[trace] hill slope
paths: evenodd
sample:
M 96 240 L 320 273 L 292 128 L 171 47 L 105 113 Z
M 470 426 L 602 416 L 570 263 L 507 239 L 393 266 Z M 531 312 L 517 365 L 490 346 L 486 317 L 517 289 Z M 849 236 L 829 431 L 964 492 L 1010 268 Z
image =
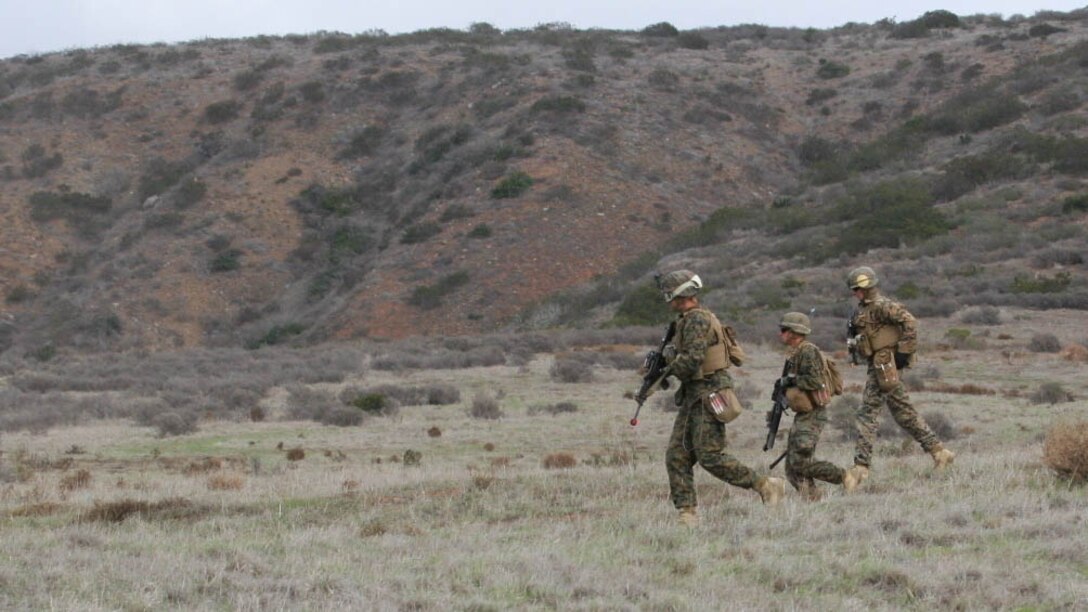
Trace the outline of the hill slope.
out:
M 50 354 L 52 350 L 310 342 L 333 338 L 473 333 L 570 321 L 648 322 L 639 301 L 651 270 L 679 264 L 701 266 L 721 290 L 716 299 L 751 313 L 832 296 L 831 282 L 788 286 L 756 301 L 746 282 L 783 272 L 846 265 L 852 255 L 890 261 L 882 247 L 914 262 L 925 256 L 906 243 L 842 243 L 852 226 L 873 213 L 871 184 L 912 174 L 928 190 L 918 211 L 958 206 L 997 183 L 1024 185 L 1020 197 L 980 206 L 996 216 L 1042 202 L 1083 229 L 1083 204 L 1061 204 L 1080 189 L 1079 168 L 1062 168 L 1060 149 L 1080 146 L 1076 139 L 1057 142 L 1084 130 L 1084 14 L 1046 14 L 1014 22 L 937 13 L 917 22 L 846 26 L 826 31 L 741 26 L 679 33 L 662 23 L 640 32 L 577 31 L 558 23 L 528 31 L 500 32 L 485 24 L 392 37 L 377 33 L 204 41 L 174 46 L 122 46 L 0 61 L 0 284 L 6 300 L 0 347 Z M 961 163 L 960 182 L 937 183 L 955 158 L 985 156 L 1000 147 L 1028 165 Z M 945 238 L 953 231 L 984 235 L 957 208 L 911 243 Z M 1082 261 L 1059 253 L 1051 263 L 1072 267 L 1072 275 L 1027 276 L 1024 283 L 1052 281 L 1075 293 L 1083 284 Z M 1066 230 L 1058 239 L 1082 244 L 1083 234 Z

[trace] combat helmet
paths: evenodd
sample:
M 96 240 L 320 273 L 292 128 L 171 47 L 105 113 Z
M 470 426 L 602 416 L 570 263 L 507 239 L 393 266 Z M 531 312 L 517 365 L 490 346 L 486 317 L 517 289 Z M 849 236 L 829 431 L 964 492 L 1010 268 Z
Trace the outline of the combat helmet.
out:
M 698 291 L 703 285 L 699 276 L 690 270 L 683 269 L 671 272 L 659 278 L 658 285 L 664 296 L 666 302 L 670 302 L 677 297 L 691 297 L 696 295 Z
M 797 312 L 790 312 L 783 315 L 780 324 L 780 328 L 789 330 L 801 335 L 808 336 L 811 332 L 811 324 L 808 316 L 803 313 Z
M 851 290 L 862 289 L 870 289 L 875 287 L 879 284 L 879 280 L 873 269 L 867 266 L 863 266 L 854 269 L 848 274 L 847 283 Z

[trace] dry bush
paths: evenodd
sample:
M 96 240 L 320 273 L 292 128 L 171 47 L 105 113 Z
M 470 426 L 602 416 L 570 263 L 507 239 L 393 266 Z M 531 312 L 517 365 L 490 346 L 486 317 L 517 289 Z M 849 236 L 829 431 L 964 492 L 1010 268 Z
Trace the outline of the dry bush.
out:
M 442 431 L 439 427 L 433 426 L 427 430 L 428 437 L 435 438 L 441 437 Z
M 1060 355 L 1064 360 L 1083 363 L 1088 361 L 1088 349 L 1083 345 L 1074 343 L 1067 346 L 1061 351 Z
M 554 381 L 566 383 L 587 383 L 593 381 L 592 365 L 580 359 L 561 358 L 557 358 L 553 364 L 549 372 L 551 379 Z
M 501 418 L 504 414 L 500 408 L 496 399 L 486 395 L 477 395 L 473 400 L 472 405 L 468 412 L 471 417 L 475 418 L 492 420 Z
M 487 490 L 497 479 L 492 475 L 475 475 L 472 480 L 474 488 L 478 490 Z
M 301 460 L 305 458 L 305 451 L 300 447 L 294 447 L 296 448 L 289 449 L 286 454 L 286 459 L 290 461 L 297 461 Z
M 416 466 L 420 465 L 422 458 L 422 453 L 408 448 L 404 453 L 403 458 L 403 464 L 406 466 Z
M 79 489 L 84 489 L 90 486 L 92 479 L 91 473 L 85 469 L 81 469 L 73 473 L 67 475 L 62 478 L 60 482 L 59 487 L 62 492 L 68 492 Z
M 197 415 L 194 413 L 180 413 L 171 411 L 157 415 L 151 419 L 151 425 L 156 428 L 159 437 L 178 436 L 196 432 L 198 428 L 197 425 Z
M 1000 311 L 995 306 L 982 306 L 969 309 L 960 316 L 960 321 L 965 324 L 984 325 L 997 325 L 1001 324 L 1001 320 Z
M 222 469 L 222 460 L 215 457 L 206 457 L 189 463 L 182 470 L 183 474 L 190 476 L 204 474 Z
M 505 468 L 510 466 L 511 462 L 510 457 L 503 456 L 501 457 L 496 457 L 491 459 L 490 465 L 495 468 Z
M 1048 382 L 1040 385 L 1029 397 L 1030 401 L 1034 404 L 1054 404 L 1073 401 L 1073 397 L 1060 383 L 1052 382 Z
M 207 479 L 206 485 L 209 490 L 223 491 L 228 490 L 239 490 L 243 488 L 245 481 L 244 477 L 238 474 L 214 474 Z
M 997 395 L 995 390 L 970 383 L 965 383 L 957 386 L 953 384 L 929 385 L 925 387 L 927 391 L 941 393 L 967 395 Z
M 1054 425 L 1048 432 L 1045 439 L 1043 452 L 1045 464 L 1063 478 L 1067 478 L 1076 483 L 1083 483 L 1088 482 L 1088 421 L 1078 421 L 1076 422 L 1065 422 Z
M 540 406 L 534 406 L 529 408 L 527 413 L 530 417 L 540 413 L 547 413 L 553 415 L 564 413 L 573 413 L 578 411 L 578 405 L 572 402 L 560 402 L 555 404 Z
M 78 517 L 78 522 L 103 522 L 118 523 L 133 515 L 138 515 L 146 520 L 157 519 L 189 519 L 196 518 L 206 513 L 205 509 L 199 508 L 187 499 L 176 497 L 155 502 L 127 499 L 111 502 L 96 502 L 92 508 Z
M 962 432 L 943 412 L 930 411 L 922 415 L 925 421 L 930 428 L 941 441 L 953 440 L 959 437 Z
M 483 449 L 488 452 L 490 452 L 494 451 L 496 447 L 494 443 L 488 442 L 483 445 Z
M 542 464 L 545 469 L 568 469 L 576 466 L 577 462 L 574 456 L 568 453 L 555 453 L 547 455 L 543 460 Z

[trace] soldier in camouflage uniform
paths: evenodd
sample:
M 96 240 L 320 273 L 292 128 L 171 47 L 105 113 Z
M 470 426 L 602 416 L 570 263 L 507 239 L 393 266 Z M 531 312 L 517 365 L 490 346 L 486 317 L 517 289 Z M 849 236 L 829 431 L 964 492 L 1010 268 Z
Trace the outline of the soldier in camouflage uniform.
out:
M 879 280 L 872 268 L 863 266 L 850 271 L 847 281 L 859 303 L 851 321 L 852 330 L 857 333 L 847 341 L 852 354 L 859 354 L 868 360 L 867 379 L 861 405 L 856 416 L 858 436 L 853 467 L 844 475 L 844 487 L 851 491 L 868 477 L 881 407 L 886 403 L 897 424 L 908 432 L 934 460 L 935 469 L 942 470 L 952 464 L 956 454 L 944 447 L 933 432 L 912 406 L 902 381 L 898 377 L 898 371 L 911 366 L 917 346 L 917 327 L 915 318 L 900 304 L 882 295 L 877 288 Z
M 785 469 L 788 481 L 807 499 L 818 500 L 821 496 L 814 480 L 837 484 L 842 484 L 845 470 L 829 462 L 814 459 L 815 450 L 822 431 L 828 420 L 826 407 L 830 400 L 831 390 L 827 388 L 824 369 L 824 358 L 818 347 L 806 338 L 811 332 L 809 317 L 802 313 L 793 312 L 783 315 L 780 324 L 780 338 L 788 348 L 786 361 L 783 370 L 788 403 L 795 414 L 789 434 Z
M 765 504 L 775 505 L 784 493 L 784 482 L 780 479 L 760 475 L 727 453 L 725 424 L 719 421 L 704 402 L 710 393 L 734 387 L 728 371 L 728 356 L 723 328 L 714 314 L 699 305 L 696 295 L 702 284 L 701 279 L 691 271 L 679 270 L 664 276 L 659 285 L 671 309 L 678 313 L 674 345 L 666 346 L 667 373 L 679 379 L 681 385 L 674 398 L 679 408 L 666 454 L 666 462 L 672 502 L 679 511 L 679 520 L 690 527 L 698 523 L 693 467 L 697 463 L 714 476 L 728 484 L 757 491 Z

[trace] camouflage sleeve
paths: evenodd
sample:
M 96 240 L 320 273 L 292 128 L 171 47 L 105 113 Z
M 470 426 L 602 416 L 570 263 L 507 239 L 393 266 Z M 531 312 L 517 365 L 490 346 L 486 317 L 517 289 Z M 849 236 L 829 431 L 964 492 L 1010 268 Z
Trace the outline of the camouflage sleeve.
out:
M 800 346 L 795 358 L 797 362 L 797 374 L 796 383 L 798 388 L 807 391 L 818 390 L 823 383 L 823 365 L 818 348 L 809 342 Z
M 670 364 L 670 372 L 681 380 L 690 380 L 701 368 L 709 342 L 708 338 L 712 334 L 710 317 L 698 312 L 693 312 L 683 317 L 678 324 L 677 336 L 682 340 L 677 346 L 677 354 L 675 358 Z
M 914 352 L 917 345 L 917 325 L 915 317 L 900 303 L 889 300 L 883 304 L 881 315 L 887 321 L 896 325 L 900 328 L 901 332 L 899 343 L 900 350 L 904 352 Z

